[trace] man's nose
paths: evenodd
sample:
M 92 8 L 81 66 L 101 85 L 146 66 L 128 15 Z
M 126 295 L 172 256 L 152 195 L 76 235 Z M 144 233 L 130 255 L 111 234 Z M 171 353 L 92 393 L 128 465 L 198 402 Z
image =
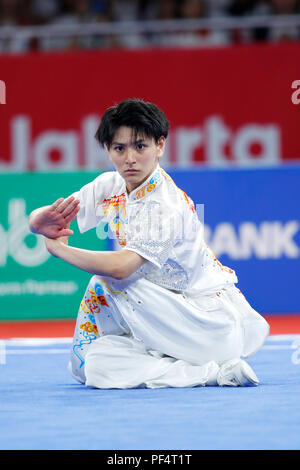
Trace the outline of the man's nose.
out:
M 135 151 L 133 148 L 129 147 L 127 148 L 126 157 L 126 163 L 131 164 L 136 162 L 136 158 Z

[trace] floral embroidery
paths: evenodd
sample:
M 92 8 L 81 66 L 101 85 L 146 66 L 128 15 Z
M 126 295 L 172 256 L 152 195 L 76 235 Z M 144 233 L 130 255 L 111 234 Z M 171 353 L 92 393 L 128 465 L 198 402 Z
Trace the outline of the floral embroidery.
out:
M 95 292 L 91 289 L 89 289 L 90 299 L 86 296 L 85 296 L 80 305 L 81 308 L 84 313 L 89 313 L 96 314 L 100 313 L 100 306 L 110 307 L 109 306 L 109 305 L 104 294 L 104 291 L 102 287 L 99 283 L 95 283 Z
M 109 213 L 110 212 L 112 208 L 118 208 L 126 204 L 126 197 L 125 192 L 119 195 L 115 195 L 110 198 L 104 199 L 102 203 L 103 211 L 105 215 Z
M 147 183 L 138 190 L 135 192 L 135 196 L 138 200 L 145 196 L 147 192 L 148 193 L 153 191 L 153 190 L 157 185 L 157 184 L 161 179 L 161 171 L 159 168 L 154 174 L 147 182 Z
M 80 329 L 82 329 L 86 332 L 89 333 L 93 333 L 97 335 L 98 334 L 98 330 L 96 324 L 92 324 L 92 323 L 87 321 L 83 324 L 80 325 Z
M 119 195 L 115 195 L 110 198 L 105 199 L 102 203 L 103 214 L 108 218 L 109 222 L 109 226 L 112 231 L 116 235 L 121 246 L 126 246 L 125 227 L 126 223 L 127 225 L 126 208 L 126 196 L 125 192 Z
M 74 353 L 80 361 L 79 368 L 83 367 L 85 361 L 82 352 L 84 350 L 84 346 L 92 343 L 99 335 L 103 335 L 103 332 L 99 331 L 96 324 L 96 320 L 94 314 L 99 314 L 101 309 L 109 306 L 105 296 L 104 287 L 99 283 L 95 283 L 94 290 L 88 288 L 88 292 L 85 296 L 80 305 L 81 310 L 84 314 L 79 326 L 80 332 L 80 336 L 73 346 L 73 351 Z M 101 323 L 101 318 L 97 317 L 98 328 Z

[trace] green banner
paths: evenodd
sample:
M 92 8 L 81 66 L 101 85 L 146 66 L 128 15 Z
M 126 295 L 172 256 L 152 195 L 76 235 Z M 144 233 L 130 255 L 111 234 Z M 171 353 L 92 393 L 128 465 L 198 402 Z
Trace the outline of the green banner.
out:
M 43 237 L 31 233 L 28 228 L 28 216 L 33 209 L 50 204 L 60 197 L 66 197 L 96 177 L 99 173 L 28 173 L 24 174 L 0 174 L 1 191 L 0 212 L 0 320 L 72 318 L 76 317 L 79 304 L 84 293 L 91 274 L 81 271 L 57 258 L 51 257 L 45 247 Z M 73 246 L 94 250 L 107 250 L 109 246 L 108 240 L 102 240 L 97 237 L 96 229 L 80 234 L 76 222 L 72 222 L 71 227 L 75 234 L 69 238 L 69 243 Z

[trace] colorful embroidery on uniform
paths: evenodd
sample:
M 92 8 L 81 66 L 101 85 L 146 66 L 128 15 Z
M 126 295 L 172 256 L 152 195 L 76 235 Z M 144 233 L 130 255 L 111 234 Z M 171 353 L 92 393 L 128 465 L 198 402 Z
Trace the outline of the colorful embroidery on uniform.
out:
M 103 209 L 103 214 L 106 215 L 109 220 L 109 225 L 112 232 L 116 235 L 121 246 L 126 246 L 125 227 L 126 223 L 127 225 L 126 208 L 126 197 L 125 192 L 119 195 L 115 195 L 110 198 L 105 199 L 101 204 Z
M 157 185 L 161 178 L 161 171 L 158 169 L 155 173 L 147 182 L 147 183 L 138 190 L 136 191 L 135 195 L 138 200 L 145 196 L 148 193 L 152 192 L 153 190 Z
M 79 352 L 79 350 L 83 348 L 81 347 L 85 344 L 89 344 L 94 340 L 98 337 L 97 336 L 96 334 L 85 331 L 83 331 L 82 334 L 84 338 L 78 343 L 73 346 L 73 351 L 80 361 L 79 369 L 80 368 L 84 365 L 85 361 Z
M 82 350 L 82 346 L 90 344 L 94 340 L 99 336 L 98 328 L 97 327 L 94 314 L 100 314 L 100 307 L 110 307 L 106 299 L 103 287 L 100 283 L 95 283 L 95 290 L 89 289 L 88 290 L 89 295 L 85 296 L 80 305 L 81 310 L 88 316 L 84 318 L 87 320 L 79 325 L 80 330 L 83 330 L 79 333 L 84 337 L 79 342 L 73 346 L 73 351 L 80 361 L 80 369 L 85 362 L 79 351 Z
M 104 290 L 101 284 L 97 283 L 95 283 L 95 293 L 98 295 L 104 295 Z
M 100 302 L 100 305 L 107 306 L 107 307 L 109 306 L 104 295 L 103 294 L 99 295 L 95 293 L 95 292 L 90 289 L 89 288 L 89 292 L 91 296 L 91 299 L 92 303 L 98 305 Z
M 195 212 L 195 209 L 194 204 L 191 198 L 188 196 L 187 195 L 183 190 L 179 188 L 183 195 L 188 205 L 188 206 L 192 212 Z
M 95 324 L 96 323 L 94 315 L 90 314 L 89 313 L 88 317 L 91 322 Z
M 86 304 L 85 299 L 84 299 L 81 301 L 80 308 L 84 313 L 88 314 L 90 311 Z
M 109 305 L 104 294 L 104 291 L 100 284 L 96 284 L 95 287 L 96 292 L 91 289 L 89 289 L 90 299 L 86 296 L 85 296 L 80 305 L 80 307 L 84 313 L 99 314 L 101 310 L 100 307 L 101 306 L 109 307 Z
M 194 202 L 192 200 L 182 189 L 178 187 L 172 178 L 162 169 L 161 172 L 166 181 L 173 183 L 176 187 L 176 188 L 180 190 L 184 198 L 188 205 L 188 206 L 192 212 L 195 212 Z
M 112 290 L 110 286 L 108 285 L 107 281 L 103 280 L 102 281 L 102 282 L 110 292 L 114 294 L 118 294 L 122 295 L 125 299 L 126 301 L 127 299 L 127 298 L 123 291 Z
M 107 198 L 103 200 L 102 205 L 104 213 L 104 214 L 108 214 L 112 207 L 118 208 L 126 204 L 126 197 L 125 192 L 119 195 L 115 195 L 110 198 Z
M 208 247 L 208 248 L 210 251 L 212 253 L 214 262 L 216 262 L 221 269 L 230 273 L 233 273 L 233 270 L 225 266 L 223 266 L 217 258 L 215 254 L 214 253 L 211 248 Z
M 86 332 L 89 333 L 93 333 L 97 335 L 98 334 L 98 330 L 96 324 L 92 324 L 92 323 L 88 321 L 83 324 L 80 325 L 80 329 L 82 329 Z

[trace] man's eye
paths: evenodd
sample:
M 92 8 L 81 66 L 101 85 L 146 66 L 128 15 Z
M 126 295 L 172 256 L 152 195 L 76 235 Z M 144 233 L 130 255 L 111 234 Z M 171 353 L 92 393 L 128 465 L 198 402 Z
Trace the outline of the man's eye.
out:
M 124 147 L 123 149 L 123 146 L 117 146 L 113 149 L 119 152 L 123 151 Z
M 138 150 L 143 150 L 141 149 L 145 148 L 145 145 L 141 143 L 137 144 L 136 146 Z

